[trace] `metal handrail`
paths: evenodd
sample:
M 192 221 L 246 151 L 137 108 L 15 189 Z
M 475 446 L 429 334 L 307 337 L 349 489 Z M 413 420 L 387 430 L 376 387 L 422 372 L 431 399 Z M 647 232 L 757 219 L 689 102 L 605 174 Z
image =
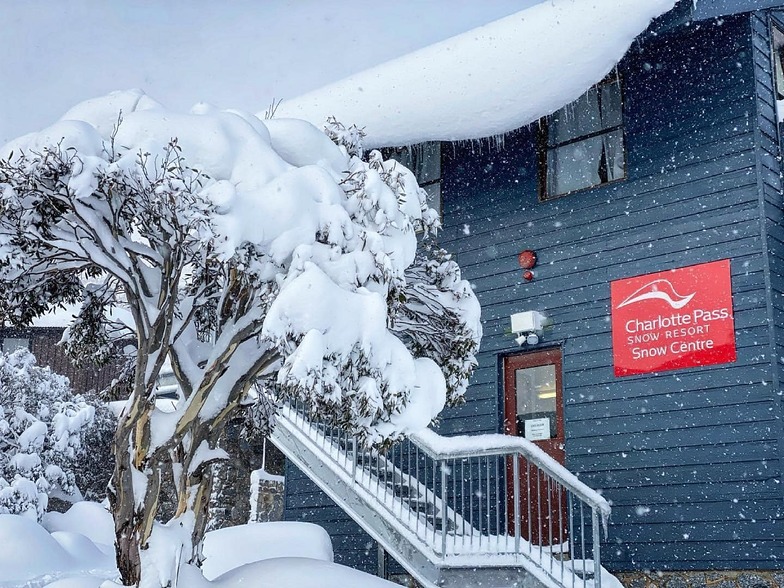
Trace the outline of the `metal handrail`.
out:
M 468 435 L 445 437 L 430 429 L 410 434 L 409 439 L 435 460 L 441 460 L 499 456 L 515 452 L 540 468 L 547 471 L 549 475 L 578 496 L 588 504 L 600 510 L 604 526 L 611 513 L 611 506 L 603 497 L 532 442 L 526 438 L 507 435 L 493 434 Z
M 394 445 L 385 453 L 361 448 L 356 438 L 337 428 L 311 420 L 306 405 L 297 402 L 284 405 L 281 417 L 301 433 L 302 440 L 322 452 L 324 461 L 329 461 L 374 504 L 376 512 L 386 512 L 395 525 L 442 566 L 516 567 L 524 561 L 552 582 L 563 587 L 601 588 L 601 528 L 605 529 L 611 506 L 603 498 L 528 440 L 498 434 L 454 437 L 443 437 L 430 430 L 412 435 L 408 441 Z

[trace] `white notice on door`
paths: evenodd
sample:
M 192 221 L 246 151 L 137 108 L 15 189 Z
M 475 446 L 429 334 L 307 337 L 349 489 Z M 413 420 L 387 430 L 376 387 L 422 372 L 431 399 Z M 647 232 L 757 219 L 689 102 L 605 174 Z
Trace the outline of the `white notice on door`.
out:
M 530 419 L 524 421 L 524 435 L 527 440 L 541 440 L 550 439 L 550 418 L 540 418 L 538 419 Z

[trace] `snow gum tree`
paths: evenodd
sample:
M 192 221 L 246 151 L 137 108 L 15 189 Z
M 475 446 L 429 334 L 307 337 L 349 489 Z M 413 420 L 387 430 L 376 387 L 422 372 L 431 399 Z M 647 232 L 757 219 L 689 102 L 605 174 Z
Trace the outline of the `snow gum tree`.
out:
M 360 132 L 331 121 L 325 134 L 302 120 L 261 120 L 246 114 L 200 106 L 189 114 L 170 113 L 140 92 L 124 92 L 80 104 L 49 129 L 14 141 L 0 152 L 0 312 L 7 323 L 20 326 L 57 305 L 79 305 L 63 342 L 75 356 L 107 360 L 118 341 L 132 338 L 136 345 L 126 346 L 128 399 L 114 438 L 115 465 L 109 494 L 115 522 L 118 567 L 125 585 L 170 586 L 182 565 L 198 565 L 211 491 L 210 465 L 225 457 L 217 442 L 228 420 L 245 411 L 253 422 L 265 426 L 274 403 L 288 397 L 304 400 L 313 412 L 360 435 L 369 444 L 381 444 L 427 425 L 447 403 L 460 402 L 480 338 L 479 309 L 472 291 L 449 256 L 432 245 L 417 248 L 418 234 L 428 239 L 439 223 L 410 171 L 374 151 L 363 156 Z M 167 359 L 171 364 L 182 395 L 173 413 L 159 412 L 154 401 L 156 381 Z M 178 502 L 172 520 L 157 521 L 159 496 L 165 472 L 173 476 Z

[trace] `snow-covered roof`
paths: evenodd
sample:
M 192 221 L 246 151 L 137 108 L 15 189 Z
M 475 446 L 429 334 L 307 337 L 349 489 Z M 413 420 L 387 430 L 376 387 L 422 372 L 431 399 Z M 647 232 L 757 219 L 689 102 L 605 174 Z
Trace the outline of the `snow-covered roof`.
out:
M 78 313 L 79 307 L 75 305 L 69 305 L 64 308 L 55 308 L 34 320 L 31 327 L 55 327 L 62 328 L 66 327 L 73 321 L 73 317 Z
M 453 140 L 476 139 L 504 133 L 534 121 L 579 97 L 591 86 L 606 76 L 623 56 L 634 39 L 647 28 L 652 19 L 672 8 L 677 0 L 546 0 L 525 10 L 367 70 L 281 104 L 276 113 L 277 117 L 303 118 L 320 127 L 330 115 L 345 123 L 365 127 L 366 145 L 373 147 L 412 144 L 428 140 Z

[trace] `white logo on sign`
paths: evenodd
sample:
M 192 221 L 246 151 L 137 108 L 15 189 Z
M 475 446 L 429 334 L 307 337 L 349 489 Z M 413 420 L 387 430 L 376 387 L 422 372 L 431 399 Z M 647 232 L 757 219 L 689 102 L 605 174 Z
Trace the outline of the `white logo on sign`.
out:
M 658 299 L 663 300 L 674 309 L 680 309 L 687 305 L 696 293 L 685 296 L 678 294 L 671 283 L 665 279 L 657 279 L 638 289 L 617 306 L 616 308 L 621 308 L 639 302 L 647 300 Z

